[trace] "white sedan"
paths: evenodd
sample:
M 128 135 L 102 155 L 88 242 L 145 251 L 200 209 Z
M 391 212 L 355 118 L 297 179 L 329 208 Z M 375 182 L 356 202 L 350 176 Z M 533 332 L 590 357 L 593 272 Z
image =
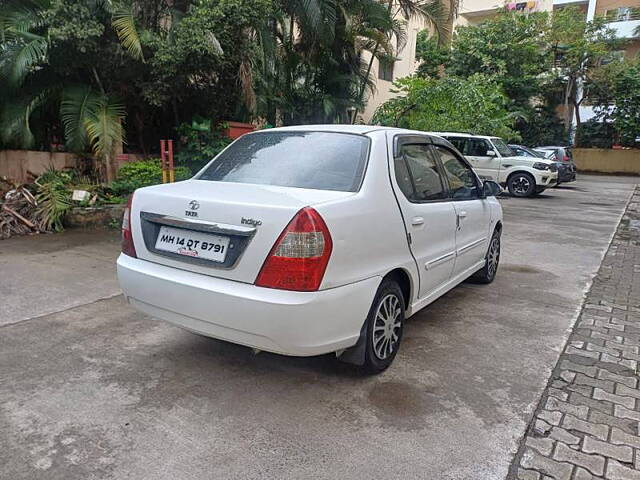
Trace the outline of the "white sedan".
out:
M 364 367 L 368 372 L 379 372 L 390 366 L 400 347 L 405 320 L 471 275 L 484 284 L 494 280 L 499 262 L 503 212 L 495 196 L 501 188 L 491 180 L 483 183 L 456 149 L 441 137 L 408 130 L 368 126 L 329 125 L 277 128 L 248 134 L 235 141 L 190 180 L 138 189 L 131 198 L 123 222 L 123 247 L 116 266 L 120 283 L 128 302 L 142 312 L 203 335 L 285 355 L 308 356 L 334 352 L 341 359 Z

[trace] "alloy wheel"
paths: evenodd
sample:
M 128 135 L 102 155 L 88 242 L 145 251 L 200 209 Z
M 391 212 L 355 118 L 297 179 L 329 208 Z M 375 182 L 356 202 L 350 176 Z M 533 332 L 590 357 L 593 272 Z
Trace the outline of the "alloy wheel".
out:
M 518 195 L 524 195 L 530 190 L 531 184 L 528 178 L 524 176 L 517 176 L 512 183 L 514 192 Z
M 377 358 L 381 360 L 386 360 L 394 352 L 398 345 L 399 333 L 401 326 L 401 322 L 399 318 L 401 312 L 400 299 L 394 294 L 387 294 L 379 304 L 376 313 L 372 339 L 374 352 Z
M 487 257 L 487 268 L 489 278 L 494 276 L 498 266 L 500 254 L 500 241 L 499 237 L 494 237 L 491 242 L 489 250 Z

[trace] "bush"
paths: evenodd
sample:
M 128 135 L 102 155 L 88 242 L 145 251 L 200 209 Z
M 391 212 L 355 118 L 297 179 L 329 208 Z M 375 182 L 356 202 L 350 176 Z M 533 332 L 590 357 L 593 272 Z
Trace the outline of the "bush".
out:
M 192 172 L 197 172 L 202 168 L 228 145 L 233 141 L 226 137 L 219 131 L 205 131 L 197 130 L 186 124 L 182 124 L 177 128 L 177 132 L 180 138 L 177 154 L 175 155 L 176 165 L 189 167 Z
M 611 149 L 614 142 L 615 131 L 614 126 L 610 123 L 602 122 L 595 120 L 590 120 L 581 124 L 576 134 L 576 146 L 584 148 L 600 148 Z
M 509 139 L 519 139 L 519 135 L 513 128 L 515 117 L 506 110 L 508 100 L 501 89 L 490 77 L 480 74 L 476 74 L 467 78 L 447 77 L 441 79 L 412 77 L 401 78 L 394 83 L 394 92 L 400 94 L 380 106 L 374 115 L 373 123 L 425 131 L 453 131 L 487 135 L 494 135 Z
M 150 159 L 137 162 L 128 163 L 121 167 L 119 171 L 116 179 L 109 187 L 113 195 L 120 196 L 128 195 L 138 188 L 154 185 L 162 183 L 162 169 L 159 159 Z M 175 180 L 179 181 L 187 179 L 192 176 L 190 169 L 184 166 L 179 166 L 175 168 Z
M 522 143 L 529 146 L 560 145 L 568 144 L 569 140 L 569 135 L 562 122 L 556 114 L 554 109 L 549 107 L 540 106 L 535 108 L 533 112 L 524 119 L 519 120 L 516 124 L 516 129 L 520 132 L 522 139 Z

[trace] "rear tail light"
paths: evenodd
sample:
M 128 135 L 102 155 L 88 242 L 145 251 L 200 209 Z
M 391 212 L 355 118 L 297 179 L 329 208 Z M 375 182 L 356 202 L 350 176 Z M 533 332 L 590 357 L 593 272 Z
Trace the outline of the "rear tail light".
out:
M 313 291 L 318 290 L 324 275 L 332 250 L 332 240 L 328 229 L 324 221 L 316 210 L 310 207 L 305 207 L 298 212 L 277 239 L 259 273 L 255 283 L 262 287 L 301 291 Z
M 122 226 L 122 245 L 121 249 L 123 253 L 134 258 L 137 258 L 137 256 L 133 240 L 131 226 L 131 211 L 132 207 L 133 193 L 129 198 L 123 215 Z
M 565 162 L 569 162 L 570 160 L 569 156 L 565 155 L 563 158 L 564 163 Z

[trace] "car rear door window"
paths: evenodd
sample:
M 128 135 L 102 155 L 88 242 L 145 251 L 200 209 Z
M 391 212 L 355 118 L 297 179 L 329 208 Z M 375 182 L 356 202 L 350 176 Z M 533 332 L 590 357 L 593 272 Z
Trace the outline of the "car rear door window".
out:
M 487 156 L 488 150 L 492 150 L 492 146 L 487 140 L 483 139 L 473 138 L 469 138 L 466 143 L 466 149 L 462 153 L 467 156 Z
M 480 192 L 478 179 L 472 169 L 461 159 L 456 156 L 454 152 L 445 147 L 439 146 L 434 146 L 434 152 L 439 158 L 444 168 L 452 198 L 455 200 L 468 200 L 480 198 Z
M 359 189 L 362 181 L 368 155 L 369 141 L 366 136 L 334 132 L 304 131 L 271 132 L 267 131 L 245 135 L 233 143 L 209 164 L 196 179 L 223 182 L 228 182 L 353 192 Z
M 467 139 L 463 137 L 443 137 L 445 138 L 460 152 L 464 154 L 464 153 L 466 149 Z
M 446 198 L 447 194 L 443 180 L 438 170 L 437 165 L 429 151 L 428 145 L 424 144 L 403 144 L 400 149 L 398 157 L 394 160 L 396 180 L 401 190 L 410 201 L 415 202 L 421 202 L 437 200 Z

